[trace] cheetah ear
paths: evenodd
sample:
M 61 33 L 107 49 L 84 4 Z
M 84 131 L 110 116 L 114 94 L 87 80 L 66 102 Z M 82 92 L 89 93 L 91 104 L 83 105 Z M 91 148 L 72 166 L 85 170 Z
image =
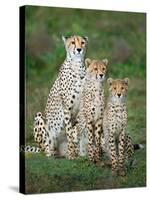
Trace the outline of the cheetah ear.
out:
M 106 67 L 108 64 L 108 60 L 106 58 L 102 60 L 102 61 Z
M 85 36 L 82 38 L 86 41 L 88 41 L 88 37 L 86 36 Z
M 85 60 L 85 64 L 87 68 L 88 68 L 91 63 L 91 59 L 87 58 Z
M 65 44 L 66 42 L 66 40 L 70 37 L 66 36 L 63 36 L 62 34 L 62 39 Z
M 111 86 L 113 81 L 113 79 L 112 78 L 108 78 L 107 81 L 108 85 Z
M 129 78 L 125 78 L 124 81 L 127 86 L 128 86 L 130 81 Z

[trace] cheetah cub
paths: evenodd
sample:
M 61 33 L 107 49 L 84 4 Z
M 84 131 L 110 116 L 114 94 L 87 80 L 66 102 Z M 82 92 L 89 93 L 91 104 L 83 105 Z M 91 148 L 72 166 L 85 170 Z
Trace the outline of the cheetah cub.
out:
M 111 160 L 112 170 L 112 174 L 116 176 L 118 172 L 120 176 L 124 176 L 126 172 L 125 171 L 125 156 L 126 140 L 127 136 L 126 135 L 127 117 L 127 113 L 126 98 L 128 90 L 129 79 L 127 78 L 126 78 L 122 80 L 118 79 L 114 80 L 110 77 L 107 81 L 109 86 L 109 97 L 108 102 L 106 108 L 104 112 L 103 125 L 103 136 L 105 140 L 105 145 L 103 148 L 108 154 Z
M 85 79 L 82 86 L 81 100 L 80 105 L 79 113 L 78 113 L 76 121 L 77 121 L 76 125 L 73 127 L 72 134 L 75 138 L 78 135 L 80 143 L 80 150 L 76 147 L 78 146 L 74 147 L 74 151 L 72 156 L 76 154 L 80 151 L 79 155 L 80 154 L 81 156 L 82 152 L 83 145 L 88 146 L 88 156 L 90 161 L 95 162 L 99 162 L 100 160 L 100 156 L 101 152 L 100 147 L 100 140 L 102 129 L 102 121 L 104 109 L 104 90 L 103 83 L 105 79 L 105 75 L 107 70 L 108 61 L 107 59 L 101 60 L 103 61 L 97 60 L 92 60 L 88 58 L 85 60 L 86 68 L 87 68 L 86 73 Z M 84 140 L 86 140 L 87 135 L 88 137 L 88 144 L 84 144 Z M 86 149 L 84 154 L 86 155 Z

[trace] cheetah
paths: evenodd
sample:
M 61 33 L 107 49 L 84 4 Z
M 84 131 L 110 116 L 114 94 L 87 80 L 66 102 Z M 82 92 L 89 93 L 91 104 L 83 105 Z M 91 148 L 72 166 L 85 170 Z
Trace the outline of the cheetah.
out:
M 70 130 L 73 124 L 77 114 L 79 110 L 79 106 L 81 90 L 83 80 L 85 76 L 85 66 L 84 61 L 88 43 L 88 37 L 75 36 L 67 37 L 61 36 L 64 43 L 66 51 L 66 58 L 59 71 L 58 77 L 50 90 L 45 110 L 44 115 L 45 122 L 38 128 L 34 125 L 34 131 L 35 139 L 38 143 L 42 141 L 42 143 L 46 149 L 47 155 L 49 156 L 58 154 L 59 142 L 66 140 L 63 145 L 67 144 L 67 152 L 62 152 L 70 159 L 70 154 L 72 147 L 72 136 Z M 40 116 L 36 122 L 39 126 L 41 118 Z M 43 130 L 45 136 L 42 136 L 42 140 L 40 137 Z M 66 147 L 62 146 L 63 151 Z
M 109 87 L 109 97 L 107 105 L 104 112 L 103 125 L 103 135 L 105 143 L 105 145 L 102 144 L 104 151 L 107 152 L 107 153 L 111 160 L 112 172 L 113 175 L 117 175 L 119 172 L 119 175 L 123 176 L 126 174 L 125 167 L 125 162 L 126 152 L 130 157 L 132 156 L 134 151 L 134 147 L 132 144 L 131 138 L 126 134 L 127 120 L 128 115 L 127 112 L 126 99 L 128 90 L 129 80 L 128 78 L 122 79 L 118 79 L 112 80 L 114 79 L 110 78 L 107 80 Z
M 82 157 L 82 154 L 86 156 L 86 147 L 88 150 L 88 154 L 89 160 L 95 163 L 99 162 L 100 160 L 101 150 L 100 146 L 100 141 L 102 130 L 102 121 L 105 103 L 104 102 L 104 89 L 103 82 L 104 82 L 107 69 L 108 61 L 107 59 L 103 59 L 102 61 L 98 60 L 92 60 L 88 58 L 85 61 L 87 70 L 86 71 L 86 75 L 83 83 L 81 97 L 80 106 L 80 110 L 77 116 L 75 125 L 72 129 L 72 134 L 75 138 L 79 137 L 81 139 L 75 140 L 74 141 L 74 150 L 72 153 L 72 158 L 76 157 L 79 153 Z M 79 151 L 77 144 L 75 142 L 80 141 L 80 149 Z M 86 140 L 86 137 L 88 137 L 88 140 Z
M 37 112 L 34 119 L 34 128 L 33 132 L 34 140 L 38 146 L 41 150 L 41 151 L 45 151 L 47 153 L 47 157 L 50 153 L 51 156 L 53 152 L 52 153 L 50 147 L 52 140 L 51 135 L 49 135 L 46 127 L 45 118 L 42 114 L 41 112 Z

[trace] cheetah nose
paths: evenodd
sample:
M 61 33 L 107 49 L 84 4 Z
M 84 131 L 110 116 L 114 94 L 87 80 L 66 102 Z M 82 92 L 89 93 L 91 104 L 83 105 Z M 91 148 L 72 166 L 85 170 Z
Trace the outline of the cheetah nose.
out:
M 117 94 L 119 98 L 121 95 L 120 93 Z
M 101 79 L 103 76 L 103 74 L 100 74 Z
M 80 53 L 81 52 L 81 48 L 77 48 L 77 51 Z

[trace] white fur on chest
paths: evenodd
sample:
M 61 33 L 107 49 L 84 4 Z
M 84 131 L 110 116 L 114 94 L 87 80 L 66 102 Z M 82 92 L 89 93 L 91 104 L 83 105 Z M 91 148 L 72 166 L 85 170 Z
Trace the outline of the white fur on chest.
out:
M 80 107 L 81 98 L 83 85 L 83 80 L 79 77 L 75 84 L 75 89 L 72 93 L 72 95 L 74 95 L 75 96 L 74 103 L 72 111 L 73 115 L 76 116 L 78 114 Z
M 127 123 L 127 113 L 123 107 L 118 107 L 120 108 L 115 109 L 111 117 L 112 117 L 112 122 L 114 125 L 114 127 L 117 133 L 121 131 L 123 127 L 125 127 Z
M 93 92 L 93 96 L 94 98 L 92 103 L 94 108 L 95 108 L 94 120 L 95 122 L 103 115 L 104 103 L 104 98 L 103 85 L 98 82 L 95 82 L 94 85 Z

